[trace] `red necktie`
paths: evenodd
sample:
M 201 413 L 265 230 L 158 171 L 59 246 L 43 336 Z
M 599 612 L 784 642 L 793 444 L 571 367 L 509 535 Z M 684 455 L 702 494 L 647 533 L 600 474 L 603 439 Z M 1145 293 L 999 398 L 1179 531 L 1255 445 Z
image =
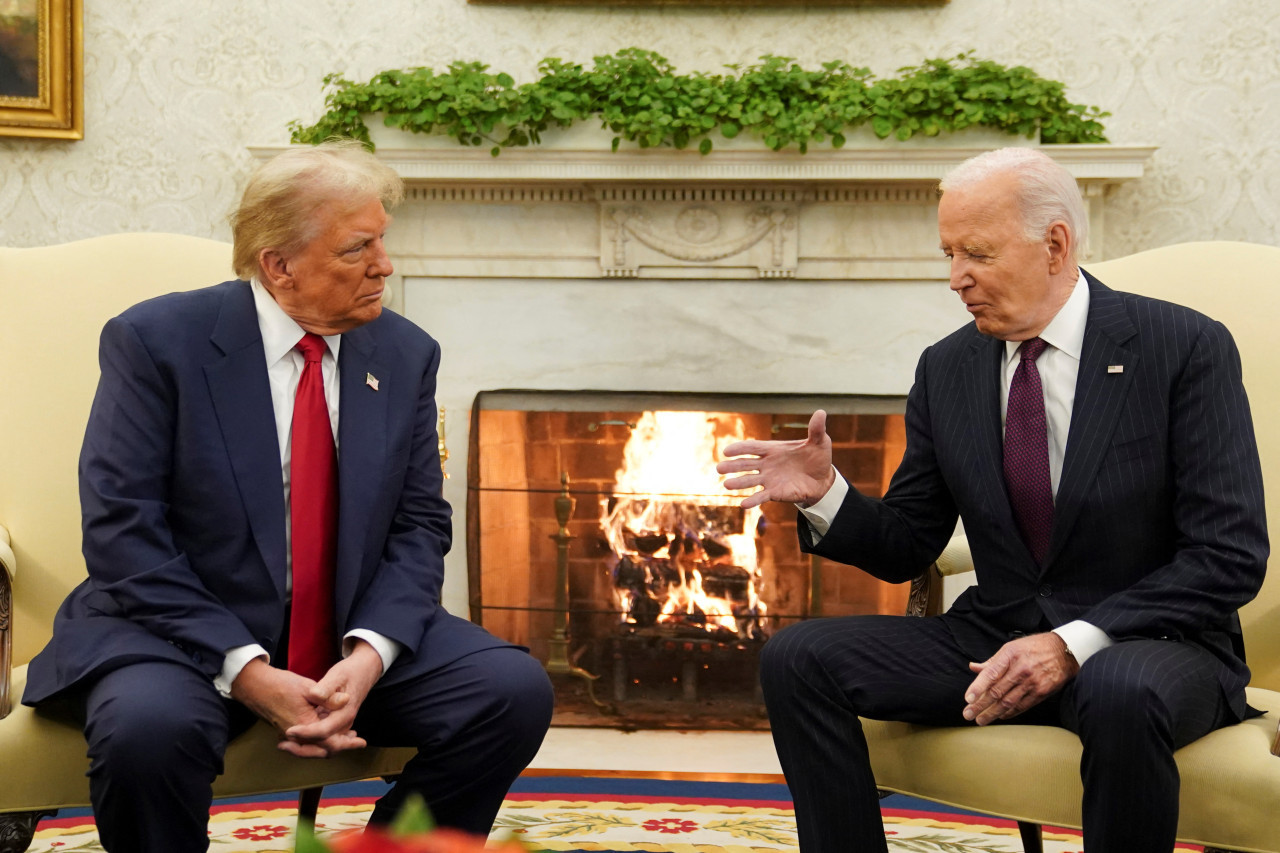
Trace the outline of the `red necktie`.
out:
M 1048 551 L 1053 521 L 1053 498 L 1048 456 L 1046 416 L 1041 380 L 1035 361 L 1047 347 L 1046 342 L 1037 337 L 1024 342 L 1019 349 L 1020 362 L 1016 370 L 1010 387 L 1006 415 L 1004 450 L 1004 472 L 1012 509 L 1024 539 L 1038 563 L 1042 563 Z
M 290 476 L 292 575 L 292 595 L 287 669 L 313 679 L 319 680 L 339 657 L 334 616 L 334 578 L 338 514 L 337 461 L 329 410 L 325 397 L 321 358 L 327 347 L 321 336 L 309 333 L 296 345 L 306 362 L 297 388 L 292 426 Z

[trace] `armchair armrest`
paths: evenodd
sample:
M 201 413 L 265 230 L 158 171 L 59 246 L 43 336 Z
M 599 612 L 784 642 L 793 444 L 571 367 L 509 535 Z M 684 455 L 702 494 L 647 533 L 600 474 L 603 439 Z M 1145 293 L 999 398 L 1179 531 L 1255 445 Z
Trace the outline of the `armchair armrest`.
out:
M 936 561 L 937 570 L 941 576 L 946 577 L 973 571 L 974 567 L 966 536 L 962 535 L 955 535 L 948 543 L 943 552 Z
M 0 524 L 0 719 L 7 717 L 11 709 L 10 689 L 12 661 L 12 643 L 11 622 L 13 595 L 13 579 L 16 572 L 16 560 L 10 544 L 11 540 L 7 528 Z
M 926 572 L 912 581 L 906 611 L 907 616 L 925 616 L 936 615 L 942 612 L 943 598 L 942 578 L 974 570 L 973 564 L 966 537 L 958 534 L 952 538 L 934 564 L 929 567 Z

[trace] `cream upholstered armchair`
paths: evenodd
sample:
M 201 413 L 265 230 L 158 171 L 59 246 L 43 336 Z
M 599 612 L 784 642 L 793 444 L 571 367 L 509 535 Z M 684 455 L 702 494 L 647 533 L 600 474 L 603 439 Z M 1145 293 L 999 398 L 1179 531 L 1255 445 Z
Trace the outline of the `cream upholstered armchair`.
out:
M 1040 825 L 1081 826 L 1080 740 L 1061 728 L 1037 726 L 938 728 L 864 720 L 877 782 L 882 788 L 1020 821 L 1025 850 L 1040 852 Z M 1182 778 L 1178 839 L 1214 850 L 1280 853 L 1280 590 L 1280 577 L 1271 574 L 1257 599 L 1240 612 L 1252 675 L 1247 701 L 1267 715 L 1210 734 L 1175 754 Z M 1086 267 L 1110 287 L 1186 304 L 1227 324 L 1239 346 L 1261 457 L 1271 531 L 1280 530 L 1280 364 L 1275 343 L 1280 332 L 1280 248 L 1232 242 L 1205 242 L 1170 246 Z M 927 577 L 916 582 L 911 599 L 916 616 L 940 608 L 941 575 L 959 575 L 973 568 L 963 536 L 955 538 Z
M 44 248 L 0 250 L 0 430 L 0 769 L 0 853 L 27 850 L 37 818 L 58 809 L 88 805 L 86 745 L 78 728 L 43 716 L 20 704 L 28 662 L 49 639 L 54 612 L 68 591 L 84 577 L 77 484 L 78 453 L 98 375 L 97 342 L 103 323 L 133 303 L 168 292 L 218 283 L 232 277 L 229 244 L 170 234 L 121 234 Z M 229 746 L 224 772 L 215 785 L 215 796 L 240 796 L 296 790 L 304 792 L 299 802 L 313 817 L 322 785 L 397 773 L 413 751 L 377 749 L 348 752 L 324 761 L 298 759 L 277 750 L 272 728 L 262 722 Z

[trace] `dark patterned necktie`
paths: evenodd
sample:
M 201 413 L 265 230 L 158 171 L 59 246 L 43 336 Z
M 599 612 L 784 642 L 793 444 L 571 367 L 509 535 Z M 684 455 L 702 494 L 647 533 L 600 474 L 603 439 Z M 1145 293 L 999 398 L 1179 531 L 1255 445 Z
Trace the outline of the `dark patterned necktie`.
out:
M 336 451 L 320 362 L 327 345 L 321 337 L 308 332 L 296 347 L 306 360 L 296 393 L 291 435 L 290 486 L 292 589 L 287 669 L 318 681 L 339 658 L 334 612 L 334 581 L 338 510 Z
M 1046 342 L 1037 337 L 1024 342 L 1019 349 L 1020 362 L 1016 370 L 1009 390 L 1004 441 L 1004 472 L 1013 513 L 1024 538 L 1038 563 L 1042 564 L 1048 551 L 1053 521 L 1053 498 L 1048 456 L 1047 427 L 1041 379 L 1035 362 L 1047 347 Z

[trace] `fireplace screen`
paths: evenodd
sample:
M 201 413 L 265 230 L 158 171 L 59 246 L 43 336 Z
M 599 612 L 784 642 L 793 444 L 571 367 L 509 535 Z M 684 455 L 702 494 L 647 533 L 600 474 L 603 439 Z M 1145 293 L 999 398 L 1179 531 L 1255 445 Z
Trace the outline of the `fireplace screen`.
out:
M 862 492 L 879 496 L 902 456 L 904 442 L 901 398 L 808 398 L 523 392 L 485 392 L 473 407 L 469 449 L 467 546 L 471 618 L 502 638 L 529 646 L 555 676 L 558 724 L 624 727 L 759 728 L 767 726 L 756 682 L 758 648 L 784 624 L 816 616 L 903 612 L 908 590 L 799 552 L 794 508 L 771 504 L 744 511 L 714 469 L 726 445 L 744 438 L 802 438 L 812 408 L 827 408 L 836 466 Z

